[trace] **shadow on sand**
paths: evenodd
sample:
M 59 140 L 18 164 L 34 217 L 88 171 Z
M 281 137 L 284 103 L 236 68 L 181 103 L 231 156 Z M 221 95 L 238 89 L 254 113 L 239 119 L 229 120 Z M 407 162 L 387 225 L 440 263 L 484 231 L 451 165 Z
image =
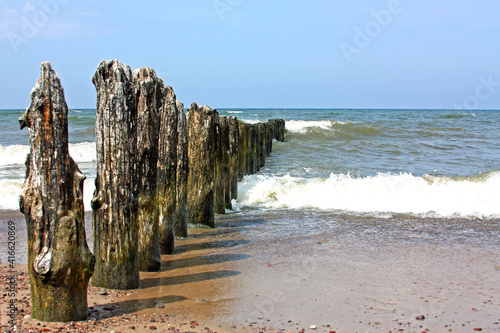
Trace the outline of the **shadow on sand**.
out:
M 238 271 L 222 270 L 218 270 L 220 271 L 206 272 L 185 275 L 153 278 L 148 278 L 141 280 L 141 288 L 143 289 L 156 287 L 163 286 L 168 286 L 184 284 L 204 281 L 218 279 L 227 277 L 236 276 L 242 273 Z
M 233 246 L 245 245 L 251 242 L 247 240 L 225 240 L 223 241 L 206 242 L 177 246 L 175 252 L 176 254 L 195 250 L 211 249 L 218 248 L 235 247 Z
M 124 314 L 128 314 L 143 310 L 149 309 L 168 304 L 187 300 L 187 298 L 182 296 L 168 295 L 168 296 L 138 299 L 129 300 L 104 304 L 92 307 L 89 307 L 89 319 L 96 318 L 105 318 L 118 317 Z
M 241 260 L 251 258 L 251 256 L 243 254 L 214 254 L 212 255 L 208 255 L 192 258 L 172 260 L 169 260 L 162 262 L 161 271 L 165 271 L 170 270 L 186 268 L 198 266 L 217 264 L 222 263 Z

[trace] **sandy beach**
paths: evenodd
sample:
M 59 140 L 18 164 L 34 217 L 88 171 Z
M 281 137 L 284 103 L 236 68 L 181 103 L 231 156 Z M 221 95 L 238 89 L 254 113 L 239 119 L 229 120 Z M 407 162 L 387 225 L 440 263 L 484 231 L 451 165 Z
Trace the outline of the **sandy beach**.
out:
M 177 240 L 176 254 L 162 256 L 161 272 L 141 273 L 141 289 L 126 291 L 114 291 L 89 287 L 89 321 L 74 323 L 52 323 L 38 322 L 30 317 L 29 287 L 26 265 L 17 265 L 17 330 L 24 332 L 58 331 L 103 332 L 171 331 L 184 332 L 451 332 L 500 331 L 500 265 L 496 235 L 499 225 L 498 220 L 460 220 L 441 227 L 442 220 L 426 220 L 427 226 L 402 239 L 403 231 L 411 227 L 403 222 L 388 227 L 389 220 L 370 218 L 349 220 L 346 216 L 336 228 L 310 231 L 307 237 L 294 231 L 292 223 L 288 234 L 284 233 L 282 220 L 289 218 L 286 212 L 266 213 L 266 220 L 261 212 L 249 211 L 218 216 L 216 229 L 190 228 L 190 237 Z M 1 219 L 16 221 L 19 240 L 18 257 L 25 258 L 24 220 L 21 214 L 4 212 Z M 2 330 L 9 333 L 6 314 L 10 299 L 4 290 L 2 294 Z M 2 278 L 9 275 L 2 249 Z M 481 233 L 481 244 L 477 244 L 477 233 Z M 491 239 L 483 240 L 486 234 L 493 235 Z M 424 235 L 432 229 L 432 238 Z M 292 214 L 312 214 L 303 211 Z M 447 228 L 448 236 L 440 231 Z M 318 218 L 328 218 L 318 213 Z

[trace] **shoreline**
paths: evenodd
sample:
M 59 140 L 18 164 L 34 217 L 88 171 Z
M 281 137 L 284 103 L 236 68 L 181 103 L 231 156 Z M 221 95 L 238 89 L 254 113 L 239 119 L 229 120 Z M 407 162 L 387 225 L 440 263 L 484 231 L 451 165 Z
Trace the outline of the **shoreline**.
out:
M 94 332 L 125 332 L 154 331 L 153 326 L 159 331 L 200 332 L 298 332 L 374 332 L 423 332 L 470 332 L 477 328 L 487 331 L 500 331 L 500 320 L 497 310 L 500 306 L 500 261 L 497 244 L 489 240 L 484 245 L 475 245 L 474 235 L 451 241 L 445 239 L 456 232 L 451 229 L 457 222 L 465 230 L 483 230 L 487 236 L 500 228 L 498 221 L 452 221 L 442 230 L 448 230 L 449 235 L 440 232 L 437 227 L 441 220 L 418 220 L 414 223 L 430 224 L 429 229 L 435 230 L 436 239 L 424 240 L 413 237 L 402 239 L 398 232 L 409 228 L 396 218 L 393 227 L 388 220 L 339 217 L 338 222 L 325 213 L 278 211 L 247 211 L 217 216 L 215 229 L 189 228 L 190 237 L 176 240 L 176 254 L 162 256 L 161 271 L 152 273 L 141 272 L 141 289 L 127 291 L 113 291 L 90 287 L 88 293 L 89 321 L 74 323 L 43 323 L 24 316 L 29 313 L 29 290 L 25 265 L 21 266 L 19 299 L 21 299 L 20 328 L 36 332 L 43 328 L 52 330 Z M 331 230 L 320 229 L 301 236 L 292 226 L 283 224 L 294 214 L 298 222 L 306 215 L 332 219 L 329 223 L 341 223 Z M 11 219 L 24 223 L 24 218 L 20 213 L 10 212 Z M 2 326 L 5 322 L 6 297 L 2 296 Z M 377 227 L 384 227 L 384 233 L 378 234 L 373 231 Z M 1 275 L 5 276 L 5 263 L 2 258 Z M 2 222 L 10 213 L 2 212 Z M 423 321 L 415 319 L 422 315 L 426 317 Z M 86 214 L 87 225 L 91 214 Z

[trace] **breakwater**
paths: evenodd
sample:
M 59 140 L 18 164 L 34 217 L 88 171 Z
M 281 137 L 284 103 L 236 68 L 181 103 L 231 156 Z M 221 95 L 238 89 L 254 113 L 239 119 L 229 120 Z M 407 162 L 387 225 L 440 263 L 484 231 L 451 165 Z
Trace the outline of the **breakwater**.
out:
M 200 224 L 214 227 L 215 213 L 223 214 L 237 195 L 237 180 L 248 174 L 254 174 L 264 165 L 265 157 L 271 153 L 273 140 L 284 140 L 284 120 L 274 119 L 265 123 L 249 124 L 239 121 L 234 117 L 220 117 L 216 109 L 192 103 L 185 114 L 183 104 L 178 101 L 172 87 L 166 86 L 151 68 L 140 68 L 135 70 L 115 60 L 101 62 L 93 78 L 97 93 L 96 132 L 97 167 L 96 188 L 92 202 L 94 238 L 94 250 L 97 260 L 93 283 L 98 286 L 115 289 L 130 289 L 139 287 L 139 270 L 154 271 L 160 269 L 161 255 L 174 253 L 175 236 L 187 237 L 187 224 Z
M 124 64 L 114 60 L 100 63 L 92 80 L 97 91 L 96 131 L 97 173 L 92 204 L 92 223 L 94 231 L 94 257 L 89 253 L 84 239 L 82 191 L 84 177 L 68 154 L 68 112 L 61 83 L 49 63 L 42 64 L 42 75 L 36 88 L 42 93 L 32 95 L 32 104 L 20 121 L 23 127 L 37 124 L 30 136 L 31 145 L 26 182 L 23 191 L 22 210 L 25 214 L 29 230 L 35 230 L 30 240 L 29 266 L 38 267 L 42 270 L 29 272 L 34 279 L 51 272 L 52 264 L 57 262 L 57 267 L 67 267 L 70 263 L 79 264 L 71 269 L 84 279 L 67 292 L 85 294 L 88 280 L 93 271 L 92 284 L 96 286 L 112 289 L 131 289 L 140 287 L 139 270 L 154 271 L 160 268 L 162 254 L 173 253 L 175 236 L 187 237 L 187 224 L 201 224 L 213 227 L 215 213 L 223 214 L 237 197 L 238 181 L 244 176 L 258 172 L 271 152 L 273 140 L 284 141 L 285 122 L 279 118 L 256 124 L 245 123 L 234 117 L 219 116 L 217 110 L 192 103 L 185 113 L 183 104 L 177 100 L 172 87 L 166 86 L 151 68 L 146 67 L 133 70 Z M 52 316 L 53 309 L 76 302 L 70 299 L 53 300 L 53 308 L 40 310 L 39 319 L 62 321 L 84 319 L 86 311 L 81 306 L 77 315 Z M 61 254 L 52 246 L 65 240 L 68 233 L 79 242 L 67 244 L 68 250 Z M 63 167 L 69 174 L 61 180 L 50 173 Z M 52 299 L 41 291 L 32 289 L 32 298 Z M 69 255 L 74 246 L 79 252 L 77 260 Z M 55 145 L 62 150 L 50 155 Z M 50 170 L 54 165 L 63 165 L 58 169 Z M 59 292 L 54 285 L 53 295 Z M 39 213 L 48 211 L 51 216 Z
M 214 227 L 215 213 L 223 214 L 237 195 L 237 180 L 248 174 L 254 174 L 264 165 L 265 157 L 271 153 L 273 140 L 284 140 L 284 121 L 276 118 L 265 123 L 249 124 L 239 121 L 234 117 L 220 117 L 216 109 L 192 103 L 185 114 L 183 104 L 178 101 L 172 87 L 166 86 L 151 68 L 140 68 L 135 70 L 115 60 L 101 62 L 93 79 L 97 92 L 96 133 L 97 167 L 96 187 L 92 202 L 94 237 L 94 250 L 97 260 L 93 283 L 98 286 L 115 289 L 129 289 L 139 287 L 139 270 L 154 271 L 160 268 L 162 254 L 174 253 L 175 236 L 187 237 L 187 224 L 200 224 Z

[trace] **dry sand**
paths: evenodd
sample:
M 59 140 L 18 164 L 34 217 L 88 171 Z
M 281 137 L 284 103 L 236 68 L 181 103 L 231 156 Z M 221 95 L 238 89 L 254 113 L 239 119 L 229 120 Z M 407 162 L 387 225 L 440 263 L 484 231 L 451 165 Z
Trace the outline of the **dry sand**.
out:
M 190 228 L 190 238 L 177 240 L 175 255 L 164 256 L 161 271 L 154 273 L 141 273 L 141 289 L 129 291 L 113 291 L 89 287 L 89 321 L 73 323 L 45 323 L 30 318 L 29 284 L 25 265 L 17 265 L 17 332 L 59 331 L 64 332 L 302 332 L 474 332 L 480 329 L 485 332 L 500 330 L 500 266 L 498 244 L 472 247 L 467 243 L 429 242 L 400 242 L 393 244 L 387 239 L 380 242 L 365 242 L 362 235 L 355 241 L 345 235 L 335 235 L 330 232 L 316 233 L 308 237 L 295 237 L 291 235 L 282 239 L 267 237 L 262 226 L 269 223 L 247 213 L 218 217 L 216 229 Z M 25 259 L 22 246 L 24 221 L 22 215 L 9 212 L 0 214 L 3 234 L 5 220 L 15 220 L 18 226 L 18 256 Z M 1 312 L 2 331 L 14 331 L 7 323 L 6 311 L 9 298 L 2 283 Z M 0 270 L 3 282 L 9 274 L 3 253 L 6 245 L 2 243 Z

